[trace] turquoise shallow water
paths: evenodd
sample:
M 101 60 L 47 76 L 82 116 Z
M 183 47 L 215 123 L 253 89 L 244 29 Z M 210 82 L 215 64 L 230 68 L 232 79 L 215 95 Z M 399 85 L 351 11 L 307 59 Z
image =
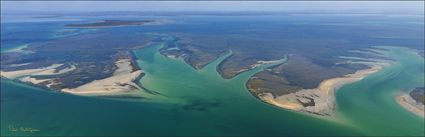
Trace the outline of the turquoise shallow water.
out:
M 424 135 L 424 119 L 401 108 L 394 98 L 402 92 L 407 92 L 416 87 L 424 86 L 424 59 L 407 48 L 391 47 L 378 47 L 388 50 L 388 52 L 383 52 L 389 57 L 396 61 L 390 66 L 379 72 L 368 77 L 361 81 L 346 86 L 340 89 L 337 94 L 337 100 L 341 117 L 348 119 L 347 122 L 351 123 L 369 135 L 397 135 L 401 136 L 408 135 Z
M 335 120 L 326 120 L 278 108 L 261 102 L 247 91 L 245 84 L 249 77 L 269 66 L 262 66 L 241 74 L 230 80 L 223 79 L 216 71 L 217 65 L 231 53 L 221 57 L 201 70 L 195 70 L 181 60 L 167 58 L 156 52 L 162 45 L 156 45 L 134 51 L 138 59 L 138 65 L 147 73 L 140 81 L 143 86 L 161 94 L 154 96 L 150 96 L 144 101 L 121 101 L 62 94 L 31 87 L 7 80 L 1 80 L 1 135 L 254 135 L 381 135 L 424 135 L 424 120 L 404 110 L 395 103 L 393 99 L 394 95 L 401 90 L 423 85 L 423 59 L 415 54 L 410 50 L 403 48 L 385 47 L 388 51 L 387 56 L 393 57 L 397 63 L 359 82 L 344 87 L 337 92 L 338 116 Z M 32 128 L 40 130 L 32 133 L 11 131 L 9 127 L 21 127 Z M 283 58 L 282 63 L 286 62 Z

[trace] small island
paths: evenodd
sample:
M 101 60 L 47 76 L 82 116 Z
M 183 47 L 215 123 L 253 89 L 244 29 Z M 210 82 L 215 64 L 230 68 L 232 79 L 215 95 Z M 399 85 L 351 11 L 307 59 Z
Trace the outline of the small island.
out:
M 411 92 L 408 94 L 417 102 L 421 102 L 419 103 L 425 104 L 425 90 L 424 90 L 425 88 L 423 87 L 418 87 L 416 88 Z
M 111 27 L 128 26 L 132 26 L 151 25 L 158 25 L 163 23 L 163 21 L 155 20 L 132 20 L 134 21 L 126 20 L 101 20 L 101 21 L 89 23 L 73 24 L 69 24 L 65 25 L 65 27 L 69 27 L 84 28 L 104 28 Z

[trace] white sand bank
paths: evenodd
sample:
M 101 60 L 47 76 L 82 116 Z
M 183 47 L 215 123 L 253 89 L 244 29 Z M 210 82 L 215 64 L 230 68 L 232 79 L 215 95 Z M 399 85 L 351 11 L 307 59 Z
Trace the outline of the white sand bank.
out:
M 371 74 L 377 72 L 382 69 L 382 65 L 373 65 L 368 69 L 360 70 L 352 74 L 347 75 L 343 77 L 334 78 L 322 81 L 318 88 L 312 89 L 304 89 L 297 92 L 275 97 L 271 93 L 261 94 L 259 95 L 260 99 L 266 102 L 283 108 L 288 109 L 313 113 L 315 114 L 331 116 L 336 107 L 335 96 L 335 91 L 339 88 L 347 84 L 352 83 L 358 81 Z M 303 106 L 303 104 L 312 103 L 311 100 L 314 100 L 314 105 L 311 104 Z
M 401 106 L 407 110 L 413 113 L 422 117 L 423 119 L 425 116 L 425 108 L 424 104 L 417 102 L 408 94 L 404 92 L 401 93 L 401 94 L 395 97 L 396 102 Z
M 141 88 L 136 84 L 132 82 L 143 72 L 140 70 L 134 71 L 132 72 L 133 69 L 131 65 L 131 60 L 127 59 L 123 59 L 116 62 L 117 69 L 112 76 L 104 79 L 96 80 L 78 87 L 76 88 L 68 89 L 62 89 L 62 91 L 74 94 L 93 94 L 91 95 L 98 94 L 112 93 L 121 92 L 126 92 L 137 88 L 137 89 Z

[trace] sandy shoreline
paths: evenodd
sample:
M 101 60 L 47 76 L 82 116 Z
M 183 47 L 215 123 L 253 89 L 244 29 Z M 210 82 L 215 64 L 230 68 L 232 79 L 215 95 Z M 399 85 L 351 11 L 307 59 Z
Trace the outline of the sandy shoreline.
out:
M 424 104 L 419 103 L 414 100 L 410 95 L 404 92 L 401 93 L 401 94 L 395 97 L 396 102 L 405 109 L 417 115 L 423 117 L 421 118 L 425 118 L 425 108 Z
M 80 86 L 75 88 L 71 88 L 57 89 L 63 92 L 74 94 L 83 95 L 93 96 L 100 95 L 120 95 L 129 94 L 132 90 L 136 89 L 143 90 L 135 83 L 133 81 L 140 77 L 143 72 L 139 70 L 134 71 L 132 64 L 130 59 L 122 59 L 117 61 L 116 62 L 117 70 L 115 70 L 112 76 L 102 79 L 93 81 Z M 65 64 L 52 64 L 50 66 L 32 69 L 28 69 L 12 71 L 1 71 L 1 77 L 14 80 L 19 80 L 19 81 L 36 85 L 40 85 L 40 84 L 49 88 L 53 85 L 58 84 L 55 78 L 38 79 L 32 76 L 50 75 L 54 75 L 67 73 L 73 71 L 77 69 L 75 65 L 71 65 L 67 67 L 57 71 L 56 69 L 64 65 Z M 15 64 L 15 66 L 24 65 L 26 64 Z
M 283 108 L 298 111 L 307 112 L 319 115 L 326 116 L 332 116 L 336 107 L 335 92 L 337 89 L 347 84 L 353 83 L 360 80 L 373 73 L 377 72 L 383 68 L 382 64 L 375 64 L 370 66 L 370 68 L 358 71 L 352 74 L 349 74 L 343 77 L 334 78 L 322 81 L 318 87 L 313 89 L 304 89 L 297 92 L 275 97 L 270 93 L 263 93 L 258 95 L 261 100 L 270 104 Z
M 93 81 L 89 83 L 87 83 L 78 87 L 70 89 L 68 88 L 62 89 L 63 92 L 72 93 L 70 94 L 89 95 L 103 94 L 114 93 L 125 92 L 130 91 L 136 89 L 141 89 L 137 84 L 133 82 L 136 79 L 142 74 L 142 70 L 133 71 L 133 69 L 131 65 L 131 60 L 129 59 L 124 59 L 117 61 L 115 64 L 118 68 L 113 74 L 111 77 Z

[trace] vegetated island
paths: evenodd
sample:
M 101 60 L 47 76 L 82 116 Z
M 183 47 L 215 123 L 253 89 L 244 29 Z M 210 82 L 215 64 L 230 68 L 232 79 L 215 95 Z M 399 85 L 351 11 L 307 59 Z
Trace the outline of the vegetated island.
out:
M 333 115 L 336 108 L 335 95 L 335 91 L 344 85 L 358 81 L 371 74 L 379 71 L 385 66 L 389 65 L 392 61 L 380 53 L 386 50 L 372 47 L 362 47 L 355 50 L 347 48 L 344 52 L 339 52 L 335 50 L 323 50 L 322 47 L 332 47 L 328 45 L 312 46 L 306 46 L 303 48 L 288 46 L 278 46 L 288 41 L 264 41 L 263 39 L 257 40 L 239 35 L 235 36 L 222 36 L 182 34 L 176 34 L 176 39 L 168 41 L 164 47 L 160 50 L 161 54 L 171 58 L 182 58 L 195 69 L 200 69 L 225 52 L 223 49 L 232 49 L 233 53 L 218 66 L 217 71 L 226 79 L 230 79 L 237 75 L 254 68 L 265 64 L 272 63 L 279 59 L 284 58 L 287 54 L 288 62 L 266 69 L 250 78 L 246 85 L 250 92 L 259 99 L 267 103 L 283 108 L 311 114 L 329 117 Z M 306 47 L 311 48 L 311 50 L 305 50 Z M 263 45 L 259 49 L 257 45 Z
M 418 88 L 414 88 L 411 92 L 407 94 L 408 93 L 403 92 L 394 99 L 396 99 L 397 103 L 407 110 L 411 112 L 424 118 L 425 116 L 425 112 L 424 114 L 425 108 L 425 92 L 424 87 L 416 87 Z
M 128 26 L 132 26 L 151 25 L 159 25 L 164 23 L 164 21 L 158 20 L 119 20 L 101 20 L 101 21 L 90 23 L 73 24 L 69 24 L 65 25 L 65 27 L 69 27 L 84 28 L 104 28 L 111 27 Z
M 128 98 L 137 99 L 144 98 L 143 95 L 153 93 L 143 88 L 141 84 L 137 82 L 144 74 L 141 68 L 136 64 L 134 56 L 131 51 L 137 48 L 143 48 L 156 38 L 143 34 L 132 34 L 106 35 L 94 33 L 92 34 L 83 34 L 71 37 L 66 37 L 46 42 L 34 44 L 21 50 L 31 53 L 28 54 L 23 52 L 9 52 L 1 54 L 1 78 L 9 79 L 29 84 L 62 92 L 87 96 L 100 96 L 107 97 L 118 96 Z

